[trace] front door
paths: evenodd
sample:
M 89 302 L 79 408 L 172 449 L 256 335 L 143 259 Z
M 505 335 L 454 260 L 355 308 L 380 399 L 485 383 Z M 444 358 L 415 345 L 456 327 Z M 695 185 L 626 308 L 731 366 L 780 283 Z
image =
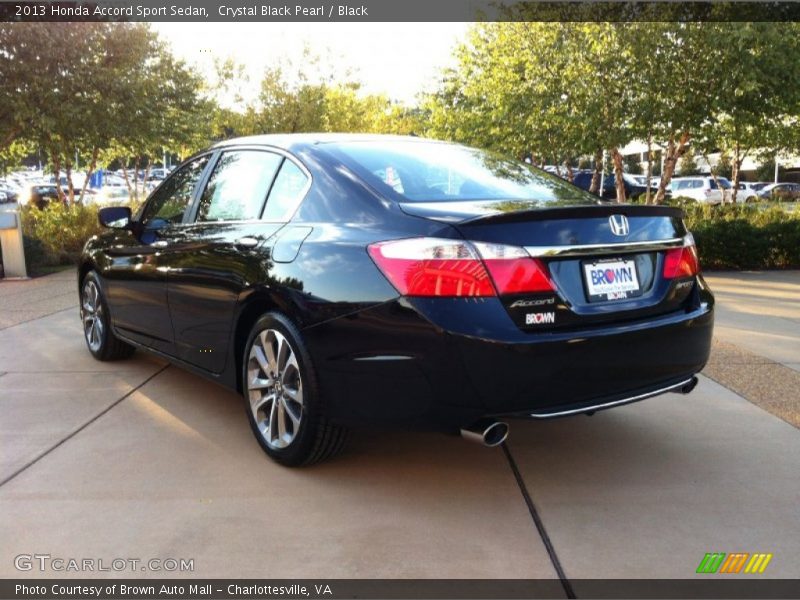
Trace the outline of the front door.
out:
M 131 231 L 124 232 L 125 238 L 108 250 L 109 263 L 103 271 L 107 296 L 115 328 L 124 336 L 160 351 L 172 354 L 174 350 L 174 338 L 167 297 L 167 266 L 171 246 L 180 235 L 185 212 L 191 205 L 198 184 L 209 160 L 209 154 L 198 158 L 183 166 L 166 180 L 148 199 L 136 219 Z

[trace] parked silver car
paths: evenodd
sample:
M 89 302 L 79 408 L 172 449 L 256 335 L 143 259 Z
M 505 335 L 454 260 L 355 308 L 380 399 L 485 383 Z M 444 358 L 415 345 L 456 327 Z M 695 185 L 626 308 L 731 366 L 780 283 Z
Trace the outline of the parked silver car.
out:
M 783 182 L 770 184 L 766 186 L 758 192 L 759 198 L 767 200 L 796 201 L 800 199 L 800 184 L 796 183 Z

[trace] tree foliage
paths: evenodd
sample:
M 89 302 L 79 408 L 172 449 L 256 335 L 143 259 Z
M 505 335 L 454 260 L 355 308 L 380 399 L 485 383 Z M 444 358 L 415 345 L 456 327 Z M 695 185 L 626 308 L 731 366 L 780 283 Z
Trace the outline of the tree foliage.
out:
M 11 143 L 22 141 L 43 151 L 48 157 L 53 171 L 58 174 L 63 168 L 67 174 L 70 201 L 74 196 L 71 173 L 77 157 L 88 164 L 89 175 L 100 159 L 123 158 L 126 164 L 131 157 L 160 155 L 161 148 L 191 146 L 194 140 L 203 136 L 203 119 L 198 116 L 205 108 L 198 94 L 200 78 L 182 62 L 174 58 L 147 25 L 114 23 L 36 23 L 0 24 L 0 151 L 10 147 Z
M 800 148 L 796 126 L 799 101 L 800 37 L 796 23 L 654 22 L 606 23 L 571 22 L 551 23 L 506 22 L 475 25 L 466 41 L 456 51 L 457 66 L 444 73 L 439 89 L 426 100 L 432 135 L 532 158 L 534 163 L 570 163 L 577 157 L 590 156 L 599 171 L 604 150 L 611 159 L 618 183 L 617 200 L 625 199 L 620 179 L 624 166 L 619 149 L 633 139 L 644 140 L 663 154 L 663 171 L 655 201 L 662 201 L 669 181 L 682 158 L 693 145 L 700 154 L 723 149 L 730 153 L 734 179 L 744 158 L 756 148 L 769 148 L 771 152 Z M 525 5 L 510 9 L 514 18 L 524 17 Z

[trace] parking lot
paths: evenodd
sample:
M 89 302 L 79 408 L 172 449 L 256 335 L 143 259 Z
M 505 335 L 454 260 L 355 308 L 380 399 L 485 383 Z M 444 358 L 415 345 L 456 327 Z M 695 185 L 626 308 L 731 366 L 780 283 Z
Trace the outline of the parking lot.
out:
M 691 396 L 668 395 L 593 415 L 543 422 L 512 422 L 506 449 L 487 449 L 450 436 L 402 432 L 356 431 L 342 456 L 312 468 L 289 470 L 268 461 L 251 435 L 239 396 L 143 353 L 121 363 L 96 363 L 86 351 L 78 318 L 72 271 L 24 282 L 0 282 L 0 576 L 86 576 L 82 573 L 19 572 L 13 557 L 40 552 L 63 558 L 194 558 L 194 572 L 169 576 L 291 578 L 565 578 L 572 582 L 593 578 L 691 578 L 706 552 L 766 552 L 774 555 L 765 574 L 741 577 L 800 578 L 800 430 L 800 272 L 708 275 L 718 301 L 715 351 L 710 366 Z

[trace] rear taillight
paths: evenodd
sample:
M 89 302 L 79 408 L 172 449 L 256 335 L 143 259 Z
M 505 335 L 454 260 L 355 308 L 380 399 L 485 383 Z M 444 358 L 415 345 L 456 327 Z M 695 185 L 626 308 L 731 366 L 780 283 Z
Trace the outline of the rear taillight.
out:
M 474 243 L 486 266 L 500 295 L 524 293 L 551 292 L 555 289 L 549 276 L 547 268 L 540 259 L 530 257 L 523 248 L 498 244 Z
M 384 274 L 402 295 L 417 296 L 460 297 L 494 296 L 495 292 L 488 274 L 480 259 L 468 243 L 455 240 L 432 238 L 414 238 L 373 244 L 368 247 L 369 254 Z
M 376 243 L 368 247 L 369 254 L 384 274 L 402 295 L 413 296 L 458 297 L 481 297 L 530 292 L 545 292 L 554 290 L 546 268 L 540 260 L 531 258 L 523 248 L 496 244 L 471 243 L 463 241 L 434 238 L 415 238 L 402 240 Z
M 685 238 L 683 247 L 671 249 L 666 251 L 664 260 L 663 277 L 666 279 L 670 279 L 694 276 L 699 272 L 699 259 L 693 237 L 690 234 Z

